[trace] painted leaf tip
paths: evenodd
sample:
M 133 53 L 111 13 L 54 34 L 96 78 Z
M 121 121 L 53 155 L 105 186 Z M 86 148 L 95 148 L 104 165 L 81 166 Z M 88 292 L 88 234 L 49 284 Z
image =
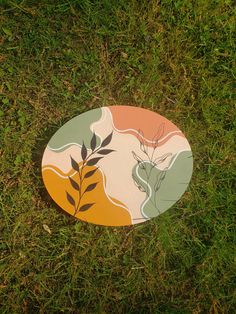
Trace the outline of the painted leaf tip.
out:
M 95 150 L 97 142 L 96 144 L 96 135 L 94 132 L 91 140 L 90 145 L 90 146 L 93 152 Z
M 79 191 L 80 189 L 79 184 L 74 180 L 70 177 L 69 178 L 70 182 L 72 187 L 77 190 Z
M 78 172 L 79 172 L 79 167 L 78 163 L 74 160 L 72 156 L 70 155 L 71 160 L 71 164 L 72 168 Z
M 98 182 L 88 185 L 84 193 L 86 192 L 93 191 L 91 190 L 95 189 L 96 185 L 97 187 Z
M 113 135 L 113 131 L 102 141 L 101 146 L 102 147 L 107 146 L 111 141 Z
M 97 152 L 102 155 L 106 155 L 110 153 L 116 151 L 112 149 L 102 149 Z
M 97 158 L 93 158 L 89 160 L 88 160 L 87 164 L 88 166 L 92 166 L 96 164 L 99 160 L 103 158 L 104 157 L 95 157 Z
M 83 160 L 85 160 L 87 156 L 87 149 L 84 143 L 85 142 L 83 142 L 81 150 L 81 156 Z
M 97 171 L 98 167 L 97 168 L 86 173 L 84 177 L 87 178 L 91 176 Z
M 89 203 L 87 204 L 86 204 L 80 207 L 79 211 L 81 211 L 82 212 L 87 210 L 95 204 L 96 203 Z
M 66 194 L 68 202 L 73 206 L 75 206 L 75 201 L 73 197 L 66 191 Z

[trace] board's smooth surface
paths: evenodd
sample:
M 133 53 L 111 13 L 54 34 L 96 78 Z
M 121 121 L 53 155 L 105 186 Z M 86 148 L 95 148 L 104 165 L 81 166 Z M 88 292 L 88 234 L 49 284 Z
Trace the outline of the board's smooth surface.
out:
M 193 161 L 190 145 L 182 132 L 171 122 L 159 114 L 142 108 L 129 106 L 110 106 L 92 110 L 82 114 L 70 120 L 56 132 L 49 142 L 44 153 L 42 163 L 42 174 L 45 185 L 50 195 L 57 204 L 67 212 L 77 218 L 91 223 L 110 226 L 118 226 L 135 224 L 143 222 L 157 216 L 167 210 L 182 196 L 188 185 L 192 175 Z

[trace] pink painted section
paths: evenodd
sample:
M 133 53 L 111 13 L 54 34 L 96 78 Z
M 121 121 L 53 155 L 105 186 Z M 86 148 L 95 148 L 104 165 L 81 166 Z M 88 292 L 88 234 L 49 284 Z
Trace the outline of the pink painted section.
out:
M 158 146 L 162 145 L 170 139 L 174 135 L 178 135 L 184 137 L 183 133 L 171 122 L 167 119 L 160 115 L 151 111 L 142 108 L 127 106 L 109 106 L 109 109 L 112 114 L 114 124 L 115 128 L 123 133 L 131 134 L 139 138 L 138 131 L 141 130 L 144 136 L 148 141 L 153 141 L 153 140 L 157 134 L 161 135 Z M 149 142 L 144 143 L 149 146 L 154 146 Z

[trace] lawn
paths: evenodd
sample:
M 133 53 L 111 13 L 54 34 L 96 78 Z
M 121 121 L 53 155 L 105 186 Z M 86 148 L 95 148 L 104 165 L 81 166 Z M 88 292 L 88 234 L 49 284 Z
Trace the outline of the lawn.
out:
M 236 242 L 235 219 L 235 166 L 234 143 L 236 126 L 235 93 L 235 2 L 228 0 L 209 1 L 171 0 L 156 1 L 116 0 L 48 0 L 14 1 L 0 0 L 1 5 L 0 30 L 1 34 L 0 73 L 1 80 L 0 129 L 0 210 L 0 259 L 0 313 L 71 313 L 75 314 L 92 313 L 155 313 L 166 314 L 235 313 L 236 303 L 236 265 L 235 252 Z M 53 134 L 69 119 L 90 109 L 113 104 L 127 104 L 147 108 L 159 113 L 172 121 L 184 132 L 192 147 L 194 159 L 194 172 L 189 188 L 179 202 L 162 215 L 146 223 L 129 227 L 105 227 L 87 224 L 64 214 L 50 198 L 43 184 L 41 174 L 41 158 L 46 145 Z

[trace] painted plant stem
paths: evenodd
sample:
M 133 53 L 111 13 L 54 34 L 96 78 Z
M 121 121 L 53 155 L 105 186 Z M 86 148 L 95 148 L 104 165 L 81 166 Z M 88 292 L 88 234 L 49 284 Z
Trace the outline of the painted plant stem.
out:
M 115 150 L 105 148 L 111 141 L 113 133 L 112 131 L 101 143 L 97 148 L 97 142 L 96 135 L 94 132 L 90 144 L 91 153 L 88 155 L 88 149 L 83 142 L 81 150 L 82 165 L 80 166 L 75 159 L 71 156 L 71 165 L 74 170 L 78 173 L 79 177 L 79 183 L 70 177 L 69 178 L 72 188 L 78 191 L 78 198 L 77 202 L 66 190 L 67 201 L 73 206 L 74 210 L 74 217 L 80 212 L 86 211 L 94 205 L 94 203 L 87 203 L 81 206 L 82 199 L 85 193 L 89 192 L 95 189 L 99 182 L 95 182 L 88 185 L 84 188 L 84 183 L 86 179 L 92 177 L 95 173 L 97 171 L 98 167 L 87 172 L 83 175 L 85 168 L 95 166 L 100 159 L 104 158 L 105 155 L 109 154 Z M 97 154 L 101 156 L 98 157 L 92 157 Z
M 153 201 L 150 197 L 149 188 L 148 188 L 153 169 L 158 165 L 164 162 L 168 158 L 172 156 L 172 153 L 167 153 L 155 159 L 154 158 L 154 154 L 158 146 L 160 139 L 163 135 L 164 131 L 164 123 L 159 126 L 159 127 L 155 135 L 152 140 L 153 145 L 152 150 L 150 154 L 148 152 L 148 146 L 145 140 L 144 133 L 139 129 L 139 134 L 140 150 L 147 156 L 147 160 L 144 160 L 133 151 L 134 158 L 137 162 L 140 169 L 144 171 L 146 178 L 145 187 L 141 187 L 139 182 L 137 182 L 135 177 L 133 177 L 135 183 L 141 191 L 144 191 L 149 199 L 149 201 L 158 211 L 157 200 L 157 191 L 159 190 L 162 183 L 165 178 L 166 172 L 170 164 L 160 174 L 156 179 L 156 183 L 154 185 L 154 196 Z M 150 163 L 153 166 L 149 167 Z

